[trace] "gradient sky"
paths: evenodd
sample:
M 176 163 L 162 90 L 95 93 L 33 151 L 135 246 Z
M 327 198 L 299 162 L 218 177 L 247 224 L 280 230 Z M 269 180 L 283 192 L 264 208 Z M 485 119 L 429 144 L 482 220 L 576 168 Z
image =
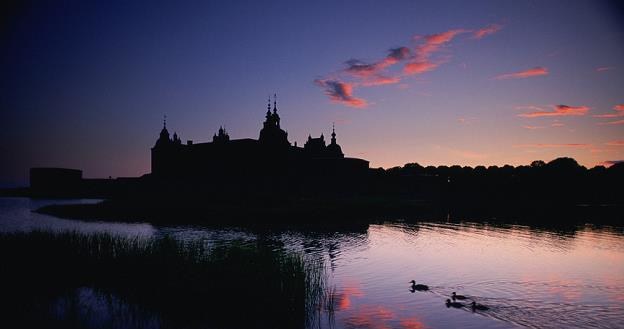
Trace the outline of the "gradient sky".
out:
M 278 109 L 290 140 L 302 145 L 308 135 L 329 134 L 335 121 L 339 142 L 347 156 L 367 158 L 373 167 L 390 167 L 416 161 L 422 165 L 521 165 L 537 159 L 548 161 L 560 156 L 571 156 L 587 167 L 624 159 L 624 25 L 622 7 L 598 1 L 503 1 L 481 2 L 453 1 L 200 1 L 187 3 L 148 1 L 41 1 L 4 5 L 0 22 L 0 123 L 0 186 L 26 185 L 31 166 L 56 166 L 83 169 L 85 177 L 136 176 L 150 171 L 150 154 L 166 113 L 170 132 L 177 131 L 183 140 L 209 141 L 220 125 L 225 125 L 232 138 L 257 138 L 264 116 L 268 94 L 278 93 Z

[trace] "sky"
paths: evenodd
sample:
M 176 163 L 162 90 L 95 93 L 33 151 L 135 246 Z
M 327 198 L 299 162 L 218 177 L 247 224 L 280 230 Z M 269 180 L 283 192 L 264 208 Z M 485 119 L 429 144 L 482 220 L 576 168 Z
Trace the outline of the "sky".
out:
M 424 165 L 525 165 L 534 160 L 548 161 L 561 156 L 572 157 L 587 167 L 624 160 L 624 12 L 620 4 L 598 1 L 115 1 L 17 1 L 2 5 L 0 24 L 0 155 L 0 186 L 27 185 L 29 167 L 46 166 L 82 169 L 85 177 L 135 177 L 150 172 L 150 154 L 166 115 L 168 131 L 178 133 L 183 141 L 208 142 L 222 124 L 233 138 L 258 138 L 269 96 L 276 93 L 282 128 L 301 146 L 309 136 L 329 135 L 334 122 L 338 141 L 347 156 L 368 159 L 372 167 L 388 168 L 414 162 Z

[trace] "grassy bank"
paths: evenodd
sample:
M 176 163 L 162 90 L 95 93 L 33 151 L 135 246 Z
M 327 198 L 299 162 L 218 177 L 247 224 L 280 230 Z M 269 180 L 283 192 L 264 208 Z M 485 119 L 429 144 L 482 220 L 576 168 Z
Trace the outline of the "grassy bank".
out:
M 89 287 L 102 294 L 121 299 L 147 313 L 157 315 L 156 326 L 152 321 L 147 327 L 195 328 L 200 327 L 305 327 L 321 300 L 324 289 L 324 272 L 322 266 L 305 262 L 301 257 L 262 243 L 252 245 L 239 243 L 207 248 L 200 242 L 182 242 L 169 237 L 155 238 L 128 238 L 102 233 L 92 234 L 34 232 L 24 233 L 0 234 L 0 259 L 3 265 L 2 297 L 3 321 L 16 321 L 26 327 L 67 327 L 76 324 L 75 319 L 58 318 L 46 303 L 82 287 Z M 131 316 L 141 316 L 136 311 Z

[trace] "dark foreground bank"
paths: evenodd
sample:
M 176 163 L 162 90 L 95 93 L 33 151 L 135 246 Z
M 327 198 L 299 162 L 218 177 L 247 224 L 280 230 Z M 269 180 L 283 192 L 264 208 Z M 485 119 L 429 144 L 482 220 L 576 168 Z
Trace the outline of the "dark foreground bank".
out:
M 148 222 L 153 224 L 170 225 L 196 224 L 206 226 L 237 226 L 265 228 L 359 229 L 366 228 L 368 224 L 386 220 L 423 221 L 446 221 L 450 220 L 511 223 L 533 225 L 576 225 L 586 223 L 620 225 L 624 224 L 624 204 L 576 204 L 572 203 L 516 200 L 499 201 L 484 199 L 479 201 L 469 200 L 452 200 L 448 202 L 435 202 L 417 199 L 378 197 L 361 197 L 355 198 L 310 199 L 290 199 L 272 203 L 229 201 L 196 203 L 174 203 L 121 200 L 106 200 L 93 204 L 58 204 L 44 206 L 35 211 L 62 218 L 101 221 L 134 222 Z
M 305 262 L 300 256 L 287 252 L 268 242 L 229 244 L 207 248 L 200 242 L 181 242 L 169 237 L 155 238 L 136 238 L 118 237 L 103 233 L 92 234 L 32 232 L 22 233 L 0 234 L 0 258 L 2 262 L 2 298 L 0 326 L 5 327 L 10 324 L 25 328 L 81 328 L 98 327 L 167 328 L 203 328 L 207 327 L 230 328 L 254 327 L 263 328 L 303 328 L 310 324 L 312 312 L 319 307 L 324 290 L 324 272 L 320 263 Z M 102 301 L 107 311 L 84 312 L 84 296 L 85 290 Z M 103 312 L 109 315 L 101 318 Z

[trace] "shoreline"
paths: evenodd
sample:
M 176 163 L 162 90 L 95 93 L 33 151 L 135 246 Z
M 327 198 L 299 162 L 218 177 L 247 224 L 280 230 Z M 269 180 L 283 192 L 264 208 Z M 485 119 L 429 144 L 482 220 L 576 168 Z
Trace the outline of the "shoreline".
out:
M 624 204 L 545 204 L 535 203 L 479 204 L 443 203 L 424 200 L 415 200 L 391 198 L 352 198 L 350 199 L 312 200 L 291 200 L 278 204 L 262 205 L 264 204 L 239 202 L 201 204 L 164 204 L 156 202 L 135 202 L 112 200 L 105 200 L 91 204 L 54 204 L 37 208 L 34 212 L 45 214 L 61 218 L 90 221 L 143 222 L 166 225 L 175 224 L 195 224 L 207 226 L 287 227 L 307 228 L 342 228 L 356 227 L 389 220 L 418 221 L 466 221 L 501 223 L 513 223 L 544 226 L 552 226 L 589 223 L 624 226 Z

